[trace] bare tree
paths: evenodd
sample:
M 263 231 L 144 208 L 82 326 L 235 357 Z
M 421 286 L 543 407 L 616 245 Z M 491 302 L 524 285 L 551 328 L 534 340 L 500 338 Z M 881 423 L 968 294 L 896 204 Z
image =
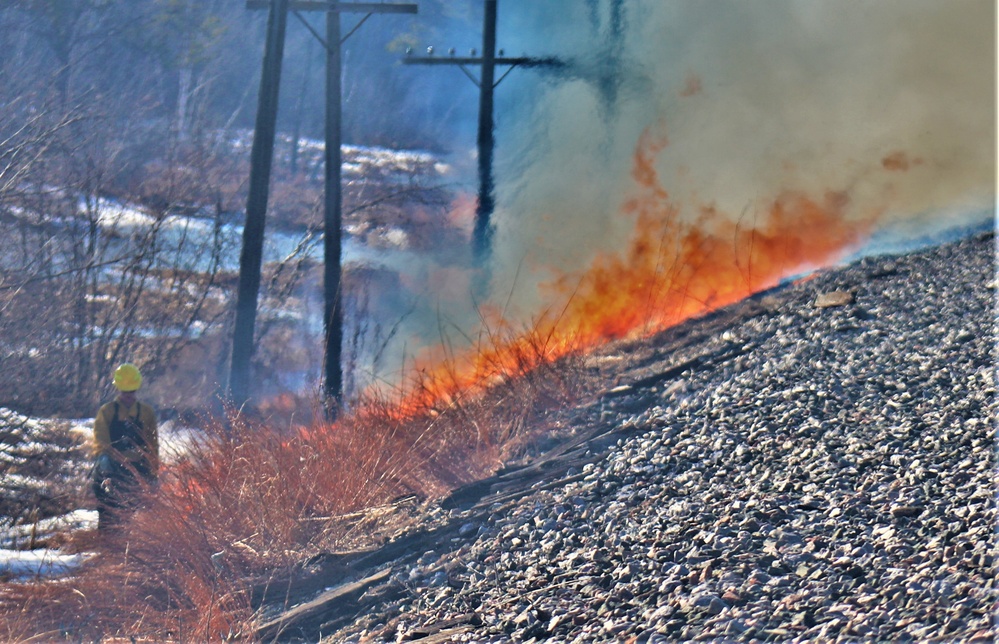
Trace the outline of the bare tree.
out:
M 164 205 L 156 210 L 110 197 L 123 169 L 120 156 L 130 134 L 108 125 L 116 122 L 91 111 L 87 118 L 63 119 L 48 127 L 23 127 L 6 138 L 0 156 L 6 163 L 0 195 L 0 213 L 14 234 L 1 240 L 3 262 L 0 266 L 0 331 L 3 337 L 3 404 L 68 413 L 89 412 L 96 403 L 113 364 L 127 358 L 159 371 L 188 346 L 221 329 L 226 317 L 223 259 L 234 241 L 225 232 L 225 214 L 219 203 L 199 219 L 177 214 L 177 205 L 194 201 L 188 186 L 180 181 L 164 193 Z M 58 398 L 38 389 L 37 372 L 60 384 Z M 190 171 L 165 174 L 212 176 L 211 173 Z

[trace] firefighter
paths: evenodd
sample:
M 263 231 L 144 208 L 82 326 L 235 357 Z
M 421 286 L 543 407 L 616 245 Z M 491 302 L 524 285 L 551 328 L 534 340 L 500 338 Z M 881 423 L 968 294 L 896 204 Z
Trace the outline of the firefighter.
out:
M 121 522 L 137 505 L 141 491 L 155 487 L 158 477 L 159 461 L 156 413 L 150 405 L 138 401 L 137 393 L 142 384 L 142 376 L 138 368 L 130 363 L 123 363 L 113 373 L 113 383 L 118 392 L 116 399 L 103 405 L 97 413 L 94 424 L 94 453 L 95 461 L 93 486 L 98 508 L 98 531 L 103 533 Z

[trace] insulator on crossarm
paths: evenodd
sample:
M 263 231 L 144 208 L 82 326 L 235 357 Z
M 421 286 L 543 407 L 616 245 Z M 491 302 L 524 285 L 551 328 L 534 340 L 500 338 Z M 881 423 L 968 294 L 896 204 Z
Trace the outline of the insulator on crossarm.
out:
M 434 48 L 433 46 L 429 46 L 427 49 L 427 55 L 433 56 Z

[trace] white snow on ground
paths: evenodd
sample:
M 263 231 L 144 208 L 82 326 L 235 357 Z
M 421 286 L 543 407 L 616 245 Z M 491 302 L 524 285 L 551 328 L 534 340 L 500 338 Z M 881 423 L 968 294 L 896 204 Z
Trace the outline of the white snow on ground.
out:
M 179 424 L 172 421 L 166 421 L 159 426 L 160 457 L 162 462 L 168 463 L 184 455 L 201 433 L 200 429 Z
M 133 227 L 143 227 L 152 225 L 155 221 L 153 217 L 136 207 L 122 204 L 116 201 L 100 198 L 97 203 L 97 210 L 98 222 L 105 227 L 116 228 L 120 226 Z M 81 212 L 85 212 L 88 207 L 82 197 L 79 208 Z
M 30 545 L 31 541 L 57 534 L 89 529 L 96 529 L 98 517 L 97 510 L 79 509 L 64 515 L 40 520 L 35 524 L 21 524 L 0 528 L 0 548 L 4 551 L 10 551 Z
M 0 578 L 13 579 L 34 579 L 63 577 L 72 573 L 91 555 L 87 554 L 65 554 L 55 550 L 44 549 L 30 550 L 14 550 L 0 549 Z
M 33 460 L 47 452 L 65 450 L 67 443 L 58 438 L 68 433 L 88 440 L 92 433 L 92 419 L 68 421 L 34 418 L 0 407 L 0 486 L 7 499 L 24 497 L 28 504 L 33 497 L 43 498 L 52 493 L 53 475 L 64 476 L 68 473 L 58 468 L 50 471 L 43 468 L 37 472 L 49 471 L 49 475 L 31 474 Z M 71 574 L 90 554 L 68 554 L 56 549 L 32 547 L 48 541 L 55 535 L 97 528 L 97 510 L 76 510 L 65 514 L 33 521 L 28 517 L 3 517 L 0 521 L 0 579 L 29 579 L 62 577 Z M 70 440 L 69 444 L 82 442 Z
M 345 144 L 341 146 L 344 158 L 342 170 L 347 175 L 355 173 L 361 175 L 374 168 L 404 174 L 414 172 L 421 166 L 431 166 L 436 173 L 442 175 L 448 174 L 453 169 L 450 164 L 441 160 L 434 153 L 418 150 L 400 150 L 374 146 L 362 146 Z M 299 154 L 310 153 L 315 156 L 321 155 L 326 147 L 323 140 L 303 138 L 299 140 Z M 248 149 L 252 144 L 252 130 L 242 130 L 232 135 L 231 142 L 234 147 Z M 285 145 L 291 140 L 283 137 Z
M 34 433 L 39 431 L 44 427 L 44 422 L 40 419 L 28 417 L 6 408 L 0 407 L 0 429 L 6 429 L 12 426 L 16 427 L 22 432 L 26 434 Z

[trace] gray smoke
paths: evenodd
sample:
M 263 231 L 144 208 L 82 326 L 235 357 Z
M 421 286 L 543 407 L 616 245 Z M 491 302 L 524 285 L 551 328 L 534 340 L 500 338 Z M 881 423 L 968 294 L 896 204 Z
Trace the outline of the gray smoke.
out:
M 796 191 L 819 198 L 830 190 L 848 195 L 846 216 L 919 230 L 987 215 L 995 201 L 995 7 L 991 0 L 499 0 L 499 44 L 510 55 L 557 56 L 570 64 L 564 71 L 515 70 L 497 90 L 496 233 L 493 256 L 491 301 L 510 319 L 528 324 L 548 303 L 537 286 L 555 275 L 583 271 L 597 253 L 618 253 L 627 245 L 635 224 L 620 206 L 636 189 L 631 175 L 635 150 L 642 133 L 651 128 L 670 140 L 655 163 L 659 178 L 684 217 L 693 217 L 700 205 L 711 205 L 730 217 L 751 221 L 783 192 Z M 467 337 L 476 338 L 477 311 L 453 292 L 469 285 L 459 279 L 426 292 L 404 338 L 407 352 L 444 342 L 459 352 Z
M 740 0 L 610 0 L 518 2 L 501 2 L 501 12 L 517 35 L 513 50 L 547 48 L 573 64 L 563 77 L 518 88 L 519 98 L 499 120 L 496 294 L 506 298 L 517 274 L 526 313 L 542 305 L 528 285 L 554 271 L 580 271 L 597 251 L 616 251 L 629 239 L 632 223 L 619 209 L 634 187 L 630 175 L 636 143 L 645 128 L 658 127 L 670 140 L 656 163 L 664 187 L 683 209 L 710 204 L 733 217 L 750 215 L 785 190 L 820 196 L 830 190 L 847 192 L 851 205 L 848 217 L 864 218 L 880 212 L 882 220 L 933 225 L 991 208 L 995 197 L 995 6 L 991 0 L 862 0 L 769 0 L 763 3 Z

